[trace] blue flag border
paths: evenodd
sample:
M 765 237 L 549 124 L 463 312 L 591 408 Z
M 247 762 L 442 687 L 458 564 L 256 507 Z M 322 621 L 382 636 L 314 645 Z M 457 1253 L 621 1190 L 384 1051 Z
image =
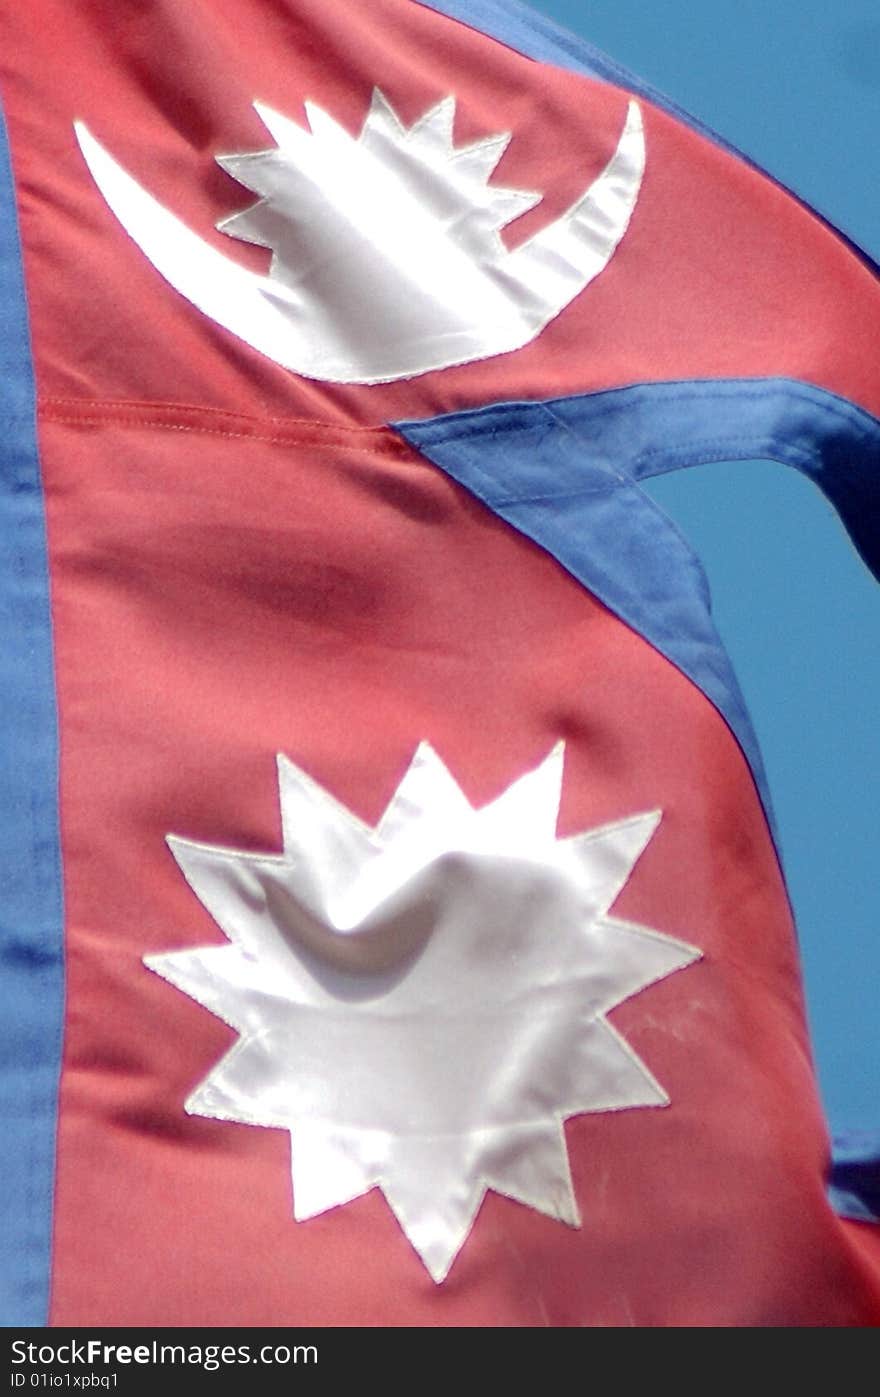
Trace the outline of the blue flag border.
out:
M 4 1132 L 4 1172 L 0 1200 L 0 1228 L 5 1256 L 0 1272 L 0 1321 L 7 1325 L 44 1325 L 48 1311 L 58 1089 L 60 1075 L 64 1008 L 63 911 L 58 802 L 58 739 L 44 505 L 36 432 L 34 383 L 13 178 L 5 125 L 0 112 L 0 534 L 0 710 L 5 715 L 0 750 L 0 889 L 0 1110 Z

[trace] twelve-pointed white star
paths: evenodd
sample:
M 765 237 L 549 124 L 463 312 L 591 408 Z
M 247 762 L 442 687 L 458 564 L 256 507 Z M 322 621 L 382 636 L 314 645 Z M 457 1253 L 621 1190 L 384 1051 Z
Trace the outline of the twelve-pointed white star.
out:
M 657 810 L 563 840 L 555 837 L 563 770 L 563 745 L 484 808 L 474 810 L 436 753 L 423 742 L 376 829 L 370 828 L 286 758 L 278 757 L 283 833 L 283 854 L 260 856 L 169 838 L 170 846 L 185 878 L 232 944 L 146 957 L 148 966 L 236 1029 L 241 1037 L 185 1103 L 190 1113 L 290 1130 L 295 1217 L 309 1218 L 378 1186 L 434 1279 L 441 1282 L 463 1244 L 487 1187 L 575 1226 L 579 1224 L 563 1129 L 565 1118 L 585 1112 L 668 1104 L 662 1087 L 604 1017 L 615 1005 L 701 956 L 693 946 L 607 915 L 660 821 Z

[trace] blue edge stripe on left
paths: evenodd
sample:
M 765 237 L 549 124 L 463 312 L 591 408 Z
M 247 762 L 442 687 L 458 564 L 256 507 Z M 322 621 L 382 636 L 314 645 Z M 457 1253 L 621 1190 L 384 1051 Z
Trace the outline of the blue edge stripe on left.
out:
M 0 1233 L 3 1255 L 0 1271 L 0 1322 L 7 1326 L 47 1323 L 57 1104 L 64 1000 L 62 902 L 57 797 L 57 730 L 44 511 L 36 437 L 34 388 L 12 176 L 5 126 L 0 112 L 0 533 L 0 711 L 3 715 L 0 756 L 0 1117 L 3 1123 L 4 1171 L 0 1195 Z
M 398 424 L 409 441 L 519 530 L 537 542 L 696 682 L 728 721 L 749 762 L 775 839 L 776 829 L 759 748 L 735 676 L 712 623 L 706 581 L 701 564 L 668 518 L 638 486 L 638 481 L 672 469 L 712 461 L 760 458 L 780 461 L 810 475 L 834 505 L 866 563 L 880 578 L 880 421 L 841 398 L 790 379 L 758 379 L 638 385 L 546 403 L 511 403 L 423 423 Z M 423 5 L 499 40 L 522 54 L 615 85 L 646 99 L 778 184 L 765 170 L 663 94 L 583 40 L 515 0 L 419 0 Z M 840 1215 L 860 1221 L 880 1221 L 880 1136 L 863 1132 L 836 1138 L 829 1196 Z M 834 230 L 859 259 L 878 272 L 877 262 L 821 213 L 785 190 Z

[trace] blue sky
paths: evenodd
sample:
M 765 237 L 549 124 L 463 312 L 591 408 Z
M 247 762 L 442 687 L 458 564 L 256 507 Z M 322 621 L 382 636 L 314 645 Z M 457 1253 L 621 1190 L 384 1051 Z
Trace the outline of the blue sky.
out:
M 880 1127 L 880 617 L 880 585 L 866 571 L 824 497 L 801 476 L 774 463 L 752 462 L 709 466 L 652 481 L 649 492 L 678 523 L 703 559 L 711 583 L 715 615 L 746 694 L 768 768 L 803 955 L 812 1032 L 826 1108 L 833 1128 Z M 830 218 L 873 255 L 880 258 L 880 8 L 876 0 L 701 0 L 532 0 L 532 6 L 594 43 L 713 127 Z

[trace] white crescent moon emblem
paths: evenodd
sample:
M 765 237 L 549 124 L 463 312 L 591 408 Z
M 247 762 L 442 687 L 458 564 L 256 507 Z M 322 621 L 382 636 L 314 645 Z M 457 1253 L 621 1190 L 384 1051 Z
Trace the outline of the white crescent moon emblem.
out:
M 222 165 L 263 196 L 259 203 L 227 220 L 229 233 L 274 248 L 271 273 L 259 276 L 217 251 L 147 192 L 78 121 L 74 129 L 88 167 L 109 208 L 165 280 L 200 311 L 282 367 L 315 380 L 368 384 L 386 382 L 516 350 L 534 339 L 606 266 L 629 224 L 644 172 L 645 146 L 640 106 L 631 100 L 619 144 L 604 171 L 562 217 L 508 253 L 497 229 L 537 198 L 487 184 L 487 175 L 507 142 L 496 136 L 462 150 L 451 145 L 452 98 L 439 105 L 407 132 L 378 92 L 360 137 L 352 137 L 320 109 L 308 103 L 310 132 L 264 107 L 256 108 L 279 144 L 278 149 L 222 159 Z M 457 219 L 437 217 L 434 207 L 464 211 Z M 446 146 L 436 133 L 443 122 Z M 374 139 L 381 123 L 384 140 Z

